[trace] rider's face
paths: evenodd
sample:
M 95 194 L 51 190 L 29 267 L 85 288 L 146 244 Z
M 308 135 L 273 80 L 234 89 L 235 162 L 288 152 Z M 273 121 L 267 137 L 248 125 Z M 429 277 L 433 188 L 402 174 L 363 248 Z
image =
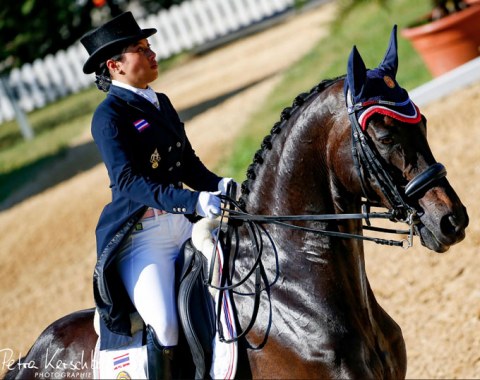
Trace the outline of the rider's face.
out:
M 145 88 L 158 77 L 158 66 L 155 58 L 156 54 L 150 49 L 150 45 L 146 39 L 141 40 L 128 46 L 122 54 L 122 58 L 118 61 L 106 61 L 112 75 L 112 79 L 118 80 L 137 88 Z

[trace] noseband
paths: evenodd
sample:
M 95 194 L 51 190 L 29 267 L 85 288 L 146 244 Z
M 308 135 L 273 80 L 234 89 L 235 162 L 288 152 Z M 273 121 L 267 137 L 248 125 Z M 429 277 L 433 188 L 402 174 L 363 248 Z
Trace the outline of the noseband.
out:
M 405 195 L 410 198 L 413 197 L 423 190 L 427 188 L 435 182 L 440 179 L 445 177 L 447 173 L 446 168 L 440 163 L 435 163 L 428 168 L 423 172 L 419 174 L 410 181 L 405 187 Z

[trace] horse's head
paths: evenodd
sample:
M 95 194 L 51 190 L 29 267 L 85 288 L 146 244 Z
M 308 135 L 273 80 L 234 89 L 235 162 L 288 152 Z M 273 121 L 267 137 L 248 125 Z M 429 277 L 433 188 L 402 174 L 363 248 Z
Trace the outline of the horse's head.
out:
M 352 128 L 354 159 L 357 165 L 354 176 L 355 180 L 367 199 L 392 209 L 408 209 L 415 210 L 419 220 L 415 230 L 421 239 L 423 245 L 437 252 L 444 252 L 452 245 L 464 239 L 468 218 L 466 209 L 447 180 L 445 168 L 435 160 L 427 141 L 427 133 L 426 120 L 417 107 L 410 99 L 407 92 L 396 83 L 396 74 L 398 65 L 396 27 L 394 27 L 387 52 L 381 64 L 376 69 L 368 70 L 355 46 L 350 55 L 344 89 Z

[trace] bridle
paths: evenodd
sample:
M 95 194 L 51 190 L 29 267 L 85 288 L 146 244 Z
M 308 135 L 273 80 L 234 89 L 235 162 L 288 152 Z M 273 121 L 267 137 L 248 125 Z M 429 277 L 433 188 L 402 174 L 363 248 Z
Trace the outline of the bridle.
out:
M 364 172 L 377 184 L 390 206 L 392 215 L 392 221 L 407 223 L 410 227 L 411 233 L 414 224 L 418 222 L 417 211 L 405 199 L 412 199 L 437 181 L 445 177 L 447 173 L 445 167 L 440 163 L 435 163 L 430 166 L 424 171 L 416 176 L 405 185 L 403 194 L 399 189 L 392 178 L 391 174 L 385 169 L 378 151 L 372 147 L 373 143 L 369 137 L 361 128 L 358 121 L 357 112 L 363 108 L 373 104 L 396 105 L 386 101 L 378 100 L 373 102 L 369 100 L 368 104 L 358 103 L 347 108 L 351 126 L 352 138 L 352 154 L 354 161 L 354 165 L 361 184 L 363 195 L 368 203 L 373 203 L 369 198 L 367 190 L 367 180 Z M 406 248 L 412 247 L 413 239 L 409 238 Z M 413 236 L 413 232 L 409 236 Z
M 403 247 L 408 250 L 413 244 L 414 226 L 418 221 L 417 210 L 408 204 L 407 199 L 411 199 L 443 177 L 447 174 L 445 167 L 440 163 L 435 163 L 409 181 L 402 192 L 395 183 L 389 171 L 385 169 L 378 151 L 374 148 L 370 138 L 360 127 L 356 113 L 361 109 L 362 105 L 357 105 L 348 108 L 352 137 L 352 154 L 355 168 L 361 184 L 364 200 L 361 213 L 308 215 L 254 215 L 246 212 L 230 197 L 224 197 L 224 201 L 231 205 L 228 210 L 228 219 L 261 224 L 275 224 L 283 227 L 315 233 L 326 236 L 371 241 L 378 244 Z M 377 238 L 358 234 L 316 229 L 295 225 L 288 222 L 301 221 L 339 221 L 342 220 L 365 220 L 366 224 L 363 229 L 381 232 L 407 235 L 407 240 L 396 240 Z M 367 190 L 367 177 L 371 178 L 379 187 L 389 204 L 391 209 L 386 212 L 370 212 L 370 205 L 378 203 L 371 200 Z M 408 224 L 409 230 L 402 230 L 372 227 L 370 221 L 374 219 L 388 219 L 395 222 Z M 376 103 L 392 105 L 391 102 L 380 101 Z M 367 105 L 372 105 L 371 100 Z
M 218 246 L 224 218 L 228 220 L 224 241 L 225 253 L 235 252 L 225 263 L 230 262 L 222 272 L 222 278 L 218 287 L 212 285 L 214 260 L 212 260 L 210 271 L 206 285 L 219 290 L 217 318 L 219 337 L 221 341 L 228 343 L 234 342 L 247 335 L 255 323 L 259 308 L 261 292 L 266 291 L 270 307 L 270 317 L 263 341 L 253 349 L 261 349 L 267 341 L 271 324 L 272 310 L 270 299 L 270 288 L 279 278 L 279 268 L 277 251 L 273 239 L 265 228 L 264 224 L 272 224 L 287 228 L 331 237 L 364 240 L 384 245 L 397 246 L 407 249 L 413 245 L 414 227 L 419 221 L 416 210 L 405 199 L 411 199 L 439 180 L 446 176 L 446 168 L 440 163 L 435 163 L 409 181 L 402 192 L 395 183 L 389 171 L 385 169 L 378 151 L 374 148 L 370 138 L 360 127 L 356 113 L 361 108 L 357 106 L 348 108 L 352 137 L 352 153 L 356 170 L 360 179 L 363 195 L 366 200 L 362 205 L 362 213 L 309 215 L 256 215 L 248 213 L 234 200 L 236 192 L 235 183 L 229 185 L 226 196 L 221 196 L 225 205 L 222 209 L 221 221 L 214 247 Z M 220 320 L 222 298 L 225 291 L 244 296 L 254 296 L 253 310 L 248 326 L 232 340 L 225 339 Z M 317 221 L 326 222 L 344 220 L 366 220 L 363 229 L 379 232 L 407 235 L 407 239 L 401 240 L 384 239 L 357 234 L 300 226 L 291 222 L 306 221 L 310 222 Z M 233 285 L 231 273 L 238 251 L 238 224 L 246 225 L 255 253 L 254 264 L 245 276 Z M 367 195 L 367 176 L 377 184 L 391 207 L 388 212 L 370 212 L 370 205 L 374 203 Z M 267 237 L 272 247 L 276 261 L 275 278 L 269 282 L 262 261 L 262 254 L 264 246 L 263 235 Z M 370 222 L 371 219 L 388 219 L 394 222 L 405 223 L 409 226 L 408 230 L 373 227 Z M 236 289 L 246 282 L 254 274 L 254 292 L 242 293 Z M 232 246 L 232 238 L 236 234 L 236 246 Z

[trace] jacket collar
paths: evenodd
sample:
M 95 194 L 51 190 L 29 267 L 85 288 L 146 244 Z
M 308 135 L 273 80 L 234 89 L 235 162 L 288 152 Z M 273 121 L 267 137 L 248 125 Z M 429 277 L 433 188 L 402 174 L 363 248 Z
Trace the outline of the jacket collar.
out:
M 154 112 L 160 114 L 154 105 L 146 99 L 130 90 L 118 86 L 112 85 L 110 87 L 109 94 L 117 97 L 123 100 L 132 107 L 136 108 L 140 111 L 146 113 L 150 113 Z

